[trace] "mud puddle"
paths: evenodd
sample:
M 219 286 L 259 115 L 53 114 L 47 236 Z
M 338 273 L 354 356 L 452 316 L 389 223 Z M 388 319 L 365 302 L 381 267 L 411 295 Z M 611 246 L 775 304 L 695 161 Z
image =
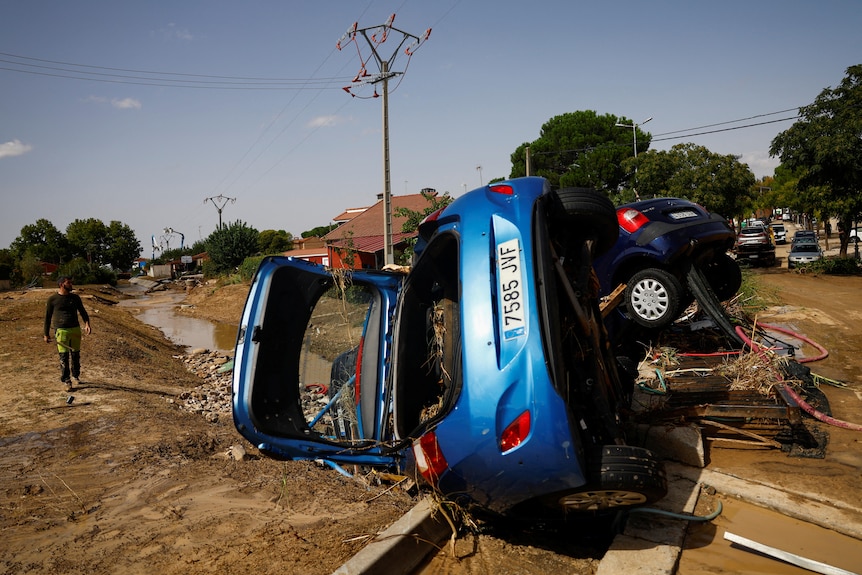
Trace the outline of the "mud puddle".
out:
M 862 564 L 862 547 L 856 539 L 812 524 L 790 518 L 770 510 L 733 498 L 722 498 L 723 508 L 722 514 L 712 522 L 690 525 L 677 573 L 681 575 L 695 575 L 721 573 L 738 573 L 772 575 L 805 575 L 811 571 L 744 548 L 732 543 L 724 538 L 725 533 L 729 532 L 777 549 L 857 574 Z
M 124 293 L 135 296 L 134 299 L 121 301 L 119 305 L 130 309 L 139 320 L 160 330 L 169 339 L 176 344 L 189 348 L 204 348 L 217 351 L 232 352 L 235 346 L 237 333 L 237 325 L 212 322 L 175 313 L 175 309 L 182 304 L 186 294 L 180 293 L 162 292 L 147 294 L 144 289 L 137 286 L 122 289 Z

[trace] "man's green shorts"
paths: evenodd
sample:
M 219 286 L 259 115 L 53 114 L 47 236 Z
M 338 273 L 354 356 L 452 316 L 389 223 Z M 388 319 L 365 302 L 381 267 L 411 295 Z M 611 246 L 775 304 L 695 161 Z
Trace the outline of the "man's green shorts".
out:
M 57 343 L 58 351 L 62 353 L 70 351 L 77 352 L 81 350 L 82 330 L 80 326 L 76 327 L 70 328 L 58 328 L 55 332 L 55 338 Z

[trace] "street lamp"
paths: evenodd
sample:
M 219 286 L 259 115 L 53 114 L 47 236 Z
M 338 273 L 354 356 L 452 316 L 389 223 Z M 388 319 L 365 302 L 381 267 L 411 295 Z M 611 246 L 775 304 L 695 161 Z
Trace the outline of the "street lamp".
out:
M 654 118 L 650 117 L 645 120 L 639 124 L 634 122 L 632 124 L 628 124 L 616 123 L 615 126 L 618 127 L 631 128 L 633 133 L 633 149 L 635 161 L 637 158 L 637 144 L 636 133 L 637 127 L 646 123 L 647 123 Z M 635 185 L 633 187 L 637 200 L 640 200 L 640 198 Z M 635 164 L 635 184 L 637 180 L 637 161 Z

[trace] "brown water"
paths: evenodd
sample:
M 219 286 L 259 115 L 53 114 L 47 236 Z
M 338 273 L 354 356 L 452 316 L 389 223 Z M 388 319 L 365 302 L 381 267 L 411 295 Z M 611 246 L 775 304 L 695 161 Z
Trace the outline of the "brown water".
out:
M 203 348 L 231 353 L 235 347 L 238 325 L 219 323 L 175 313 L 176 306 L 182 305 L 185 295 L 181 293 L 161 292 L 146 295 L 143 289 L 135 286 L 124 289 L 125 293 L 136 295 L 135 299 L 121 301 L 120 305 L 129 308 L 138 319 L 161 330 L 167 338 L 179 345 L 191 348 Z
M 803 575 L 812 571 L 739 547 L 724 539 L 724 533 L 729 532 L 775 548 L 854 573 L 859 573 L 862 568 L 862 542 L 828 529 L 787 517 L 776 512 L 729 497 L 723 499 L 723 513 L 713 522 L 690 526 L 677 572 L 680 575 L 701 575 L 719 573 L 736 573 L 774 575 Z

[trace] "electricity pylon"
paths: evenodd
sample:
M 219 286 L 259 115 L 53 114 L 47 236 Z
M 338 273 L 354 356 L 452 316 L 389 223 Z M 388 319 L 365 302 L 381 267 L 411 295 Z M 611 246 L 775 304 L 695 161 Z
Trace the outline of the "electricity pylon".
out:
M 367 84 L 376 85 L 373 97 L 378 97 L 376 84 L 382 83 L 383 111 L 383 171 L 384 180 L 383 201 L 384 223 L 384 264 L 394 264 L 394 258 L 392 242 L 390 163 L 388 117 L 388 79 L 404 73 L 392 71 L 392 66 L 400 49 L 409 39 L 413 42 L 403 51 L 409 58 L 430 35 L 431 29 L 427 29 L 422 38 L 392 27 L 396 14 L 392 14 L 385 24 L 358 30 L 358 23 L 354 23 L 336 44 L 338 50 L 351 43 L 356 44 L 360 59 L 360 70 L 352 81 L 355 86 Z M 391 31 L 401 35 L 400 41 L 387 59 L 381 56 L 379 48 L 388 38 Z M 356 40 L 358 34 L 365 39 L 371 51 L 371 55 L 363 60 L 359 44 Z M 373 57 L 379 69 L 377 74 L 369 74 L 365 65 Z M 350 85 L 342 89 L 354 97 Z
M 205 198 L 204 201 L 205 205 L 209 201 L 213 203 L 216 208 L 218 212 L 219 218 L 219 224 L 217 229 L 220 230 L 222 229 L 222 211 L 227 202 L 235 203 L 236 198 L 232 198 L 226 197 L 221 194 L 217 195 L 219 196 Z

